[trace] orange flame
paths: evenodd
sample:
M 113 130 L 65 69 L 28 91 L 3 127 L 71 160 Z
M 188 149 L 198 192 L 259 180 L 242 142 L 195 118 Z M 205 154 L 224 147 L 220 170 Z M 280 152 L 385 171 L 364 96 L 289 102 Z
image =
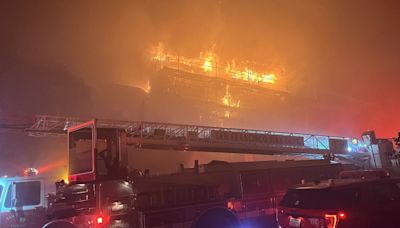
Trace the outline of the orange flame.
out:
M 230 75 L 235 79 L 240 79 L 246 81 L 254 82 L 259 83 L 264 83 L 273 84 L 275 83 L 277 79 L 274 73 L 267 74 L 263 74 L 257 73 L 250 69 L 246 68 L 243 70 L 238 70 L 233 67 L 229 65 L 225 68 L 225 72 Z
M 231 94 L 229 91 L 229 85 L 226 85 L 226 89 L 224 97 L 222 99 L 222 104 L 226 106 L 231 107 L 239 108 L 240 106 L 240 100 L 239 100 L 236 102 L 233 101 Z
M 199 73 L 203 72 L 208 73 L 213 72 L 213 74 L 207 74 L 207 76 L 213 76 L 222 77 L 240 80 L 247 81 L 251 83 L 255 83 L 261 85 L 271 85 L 276 83 L 278 79 L 274 73 L 261 73 L 257 72 L 252 69 L 248 68 L 240 69 L 235 67 L 235 63 L 233 60 L 231 64 L 223 65 L 225 64 L 217 64 L 218 56 L 212 51 L 208 51 L 204 53 L 200 53 L 200 58 L 198 59 L 186 58 L 186 57 L 169 54 L 165 52 L 164 44 L 160 43 L 153 49 L 152 56 L 152 60 L 159 62 L 163 65 L 176 69 L 193 73 Z M 225 70 L 219 70 L 218 68 L 221 68 Z
M 202 66 L 200 67 L 202 68 L 204 72 L 209 72 L 213 71 L 213 66 L 216 59 L 216 55 L 212 52 L 211 51 L 207 52 L 204 58 L 204 61 Z

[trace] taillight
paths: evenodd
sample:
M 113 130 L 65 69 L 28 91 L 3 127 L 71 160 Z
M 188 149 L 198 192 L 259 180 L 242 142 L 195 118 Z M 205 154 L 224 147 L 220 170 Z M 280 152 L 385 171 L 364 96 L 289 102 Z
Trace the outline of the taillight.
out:
M 339 214 L 325 214 L 325 224 L 326 228 L 336 228 L 340 220 L 342 220 L 346 219 L 347 216 L 346 213 L 342 212 L 337 213 Z
M 227 207 L 229 210 L 233 210 L 234 208 L 234 201 L 229 200 L 227 203 Z
M 325 214 L 325 226 L 328 228 L 336 228 L 337 226 L 338 221 L 337 216 L 338 215 Z
M 232 198 L 228 200 L 227 204 L 227 208 L 230 210 L 232 210 L 238 212 L 242 210 L 242 204 L 240 200 L 236 200 L 233 198 Z
M 347 219 L 345 218 L 347 217 L 346 214 L 344 212 L 339 212 L 338 217 L 339 215 L 339 220 Z

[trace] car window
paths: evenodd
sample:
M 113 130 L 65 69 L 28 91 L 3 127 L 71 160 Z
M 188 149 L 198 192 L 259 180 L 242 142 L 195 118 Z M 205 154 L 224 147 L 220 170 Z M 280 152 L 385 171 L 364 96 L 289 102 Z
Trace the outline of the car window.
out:
M 352 188 L 348 188 L 346 189 L 292 189 L 288 191 L 282 200 L 280 205 L 286 207 L 310 209 L 339 209 L 357 207 L 359 193 L 358 189 Z
M 40 196 L 41 186 L 40 181 L 31 181 L 27 182 L 19 182 L 15 183 L 16 199 L 16 205 L 14 206 L 29 206 L 36 205 L 40 204 Z

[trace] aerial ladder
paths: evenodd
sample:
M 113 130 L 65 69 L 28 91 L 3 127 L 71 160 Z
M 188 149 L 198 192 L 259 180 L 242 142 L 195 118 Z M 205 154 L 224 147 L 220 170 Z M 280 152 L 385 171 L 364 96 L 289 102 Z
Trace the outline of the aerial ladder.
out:
M 322 156 L 333 159 L 335 158 L 340 159 L 345 162 L 352 162 L 359 166 L 364 166 L 370 158 L 367 148 L 363 141 L 356 138 L 309 134 L 246 129 L 227 128 L 193 125 L 139 121 L 130 121 L 106 120 L 97 120 L 100 127 L 109 127 L 122 129 L 127 132 L 130 137 L 128 143 L 138 148 L 149 149 L 185 151 L 223 152 L 232 153 L 260 154 L 277 155 L 297 154 L 314 157 L 318 160 Z M 0 119 L 0 132 L 26 132 L 29 136 L 38 137 L 54 137 L 65 136 L 68 128 L 85 122 L 86 119 L 71 117 L 44 115 L 37 115 L 33 117 L 15 118 L 10 121 L 10 118 L 6 119 Z

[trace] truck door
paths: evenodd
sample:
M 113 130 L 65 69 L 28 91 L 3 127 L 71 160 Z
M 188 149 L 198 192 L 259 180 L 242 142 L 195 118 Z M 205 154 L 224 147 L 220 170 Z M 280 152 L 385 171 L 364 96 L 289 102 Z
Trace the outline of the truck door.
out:
M 70 182 L 83 181 L 83 182 L 96 180 L 95 168 L 96 166 L 96 140 L 97 136 L 96 121 L 93 120 L 70 128 L 68 128 L 68 140 L 69 180 Z
M 45 211 L 44 205 L 45 205 L 44 189 L 44 185 L 42 180 L 18 180 L 12 182 L 8 187 L 1 215 L 1 227 L 40 227 L 44 224 L 46 220 Z

